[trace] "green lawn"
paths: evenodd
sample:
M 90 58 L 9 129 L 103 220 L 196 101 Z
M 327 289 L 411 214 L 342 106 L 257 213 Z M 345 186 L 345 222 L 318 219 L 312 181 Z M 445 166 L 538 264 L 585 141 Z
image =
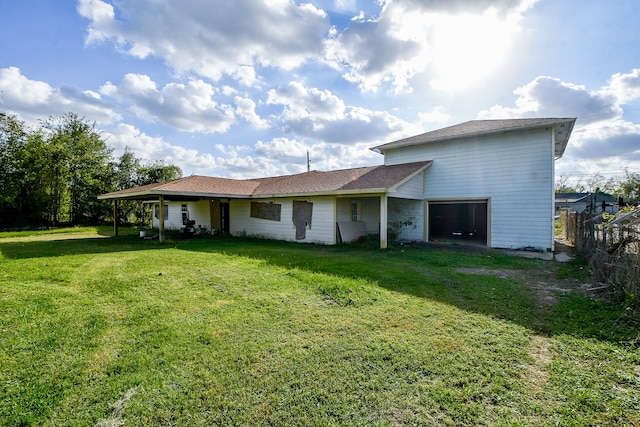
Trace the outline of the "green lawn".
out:
M 248 239 L 207 238 L 164 242 L 141 240 L 133 233 L 115 238 L 88 228 L 59 233 L 0 233 L 0 426 L 88 426 L 311 425 L 403 426 L 408 425 L 640 425 L 640 357 L 638 324 L 619 306 L 565 291 L 544 302 L 528 281 L 574 286 L 585 270 L 577 263 L 560 266 L 552 262 L 505 256 L 501 253 L 444 248 L 395 247 L 385 250 L 354 246 L 326 247 Z

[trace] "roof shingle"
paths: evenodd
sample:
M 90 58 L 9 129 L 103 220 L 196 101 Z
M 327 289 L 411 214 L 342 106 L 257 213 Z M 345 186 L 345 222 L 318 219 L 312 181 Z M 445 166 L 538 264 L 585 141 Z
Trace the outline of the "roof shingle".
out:
M 194 175 L 180 179 L 123 190 L 102 195 L 99 199 L 142 198 L 154 195 L 182 195 L 194 197 L 279 197 L 288 195 L 331 194 L 346 192 L 360 191 L 365 192 L 390 190 L 430 165 L 430 161 L 412 163 L 388 166 L 376 166 L 323 172 L 319 171 L 313 171 L 299 174 L 249 180 L 238 180 Z
M 389 149 L 397 148 L 421 144 L 445 141 L 512 131 L 552 126 L 559 125 L 555 135 L 556 143 L 556 156 L 562 156 L 576 119 L 574 118 L 529 118 L 525 119 L 473 120 L 414 136 L 406 138 L 371 148 L 382 153 Z

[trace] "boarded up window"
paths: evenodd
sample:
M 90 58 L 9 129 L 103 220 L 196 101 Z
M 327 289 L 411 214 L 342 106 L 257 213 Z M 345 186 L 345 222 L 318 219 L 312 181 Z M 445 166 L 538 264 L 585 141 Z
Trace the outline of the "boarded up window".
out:
M 258 202 L 251 202 L 250 215 L 251 217 L 256 218 L 274 221 L 281 221 L 281 204 Z
M 293 208 L 292 219 L 294 224 L 296 228 L 296 240 L 302 240 L 306 238 L 306 229 L 311 227 L 312 215 L 313 203 L 308 202 L 304 201 L 293 201 Z

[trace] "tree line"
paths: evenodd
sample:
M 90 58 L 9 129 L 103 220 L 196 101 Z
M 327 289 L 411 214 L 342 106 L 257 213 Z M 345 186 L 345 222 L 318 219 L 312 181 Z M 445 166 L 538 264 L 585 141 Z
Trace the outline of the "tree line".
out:
M 599 192 L 622 198 L 626 202 L 632 204 L 640 204 L 640 173 L 633 172 L 625 168 L 624 176 L 615 178 L 606 178 L 598 172 L 575 183 L 571 184 L 568 176 L 562 175 L 556 177 L 555 188 L 555 192 L 566 193 L 594 193 Z
M 16 116 L 0 111 L 0 228 L 72 225 L 96 225 L 113 219 L 113 209 L 110 201 L 97 200 L 98 195 L 142 185 L 179 178 L 183 174 L 179 167 L 159 161 L 147 163 L 138 158 L 128 149 L 120 156 L 115 158 L 95 125 L 73 113 L 41 120 L 38 127 L 30 128 Z M 119 220 L 124 223 L 132 223 L 144 221 L 146 213 L 144 204 L 138 202 L 121 203 Z

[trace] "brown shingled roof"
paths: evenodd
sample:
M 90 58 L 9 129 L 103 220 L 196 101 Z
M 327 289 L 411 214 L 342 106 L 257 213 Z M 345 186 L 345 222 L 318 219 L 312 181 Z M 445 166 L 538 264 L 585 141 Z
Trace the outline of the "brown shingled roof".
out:
M 194 175 L 191 176 L 163 182 L 141 186 L 109 193 L 99 196 L 99 199 L 115 199 L 119 198 L 142 199 L 154 195 L 186 195 L 194 197 L 211 197 L 212 193 L 221 196 L 244 196 L 253 192 L 258 185 L 258 182 L 249 180 L 238 180 Z
M 99 199 L 142 199 L 160 195 L 167 196 L 210 197 L 278 197 L 296 195 L 311 195 L 362 192 L 379 192 L 390 191 L 429 166 L 431 161 L 386 166 L 376 166 L 323 172 L 315 171 L 292 175 L 249 180 L 238 180 L 200 176 L 191 176 L 175 180 L 128 189 L 101 195 Z
M 475 120 L 474 120 L 451 126 L 414 136 L 388 143 L 371 148 L 382 153 L 389 149 L 397 148 L 427 143 L 446 141 L 518 130 L 531 129 L 535 128 L 556 126 L 556 156 L 560 157 L 563 153 L 574 125 L 576 118 L 528 118 L 524 119 Z

